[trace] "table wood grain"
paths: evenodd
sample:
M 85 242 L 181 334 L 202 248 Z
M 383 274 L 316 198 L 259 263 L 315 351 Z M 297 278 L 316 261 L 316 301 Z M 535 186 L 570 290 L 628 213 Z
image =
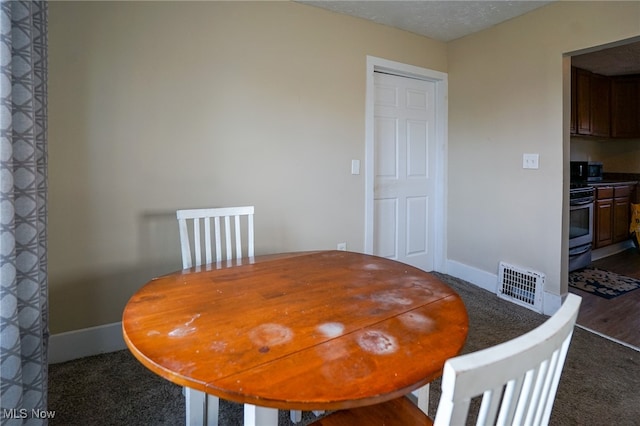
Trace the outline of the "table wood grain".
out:
M 445 360 L 458 354 L 467 338 L 468 318 L 462 299 L 435 276 L 405 264 L 374 256 L 342 251 L 296 253 L 241 259 L 242 264 L 216 264 L 188 269 L 154 279 L 133 295 L 124 310 L 122 325 L 126 344 L 137 359 L 153 372 L 176 384 L 200 390 L 227 400 L 281 409 L 328 410 L 369 405 L 395 398 L 418 388 L 440 376 Z

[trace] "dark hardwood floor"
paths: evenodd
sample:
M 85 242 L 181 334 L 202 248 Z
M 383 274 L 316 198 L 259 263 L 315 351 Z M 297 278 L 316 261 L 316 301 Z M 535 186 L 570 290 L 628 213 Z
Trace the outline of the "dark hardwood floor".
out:
M 612 299 L 607 299 L 570 287 L 570 292 L 577 294 L 583 298 L 579 315 L 577 320 L 578 324 L 640 349 L 640 288 Z M 613 272 L 630 277 L 640 279 L 640 251 L 632 248 L 618 254 L 594 261 L 592 267 Z

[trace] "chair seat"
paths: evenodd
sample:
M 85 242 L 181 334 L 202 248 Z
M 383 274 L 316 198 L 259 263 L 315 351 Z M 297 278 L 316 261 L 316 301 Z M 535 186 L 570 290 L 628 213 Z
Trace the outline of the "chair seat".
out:
M 310 425 L 314 426 L 410 426 L 418 426 L 433 425 L 433 421 L 418 408 L 418 406 L 406 397 L 401 397 L 389 401 L 371 406 L 367 406 L 345 410 L 340 410 L 332 413 L 318 420 Z

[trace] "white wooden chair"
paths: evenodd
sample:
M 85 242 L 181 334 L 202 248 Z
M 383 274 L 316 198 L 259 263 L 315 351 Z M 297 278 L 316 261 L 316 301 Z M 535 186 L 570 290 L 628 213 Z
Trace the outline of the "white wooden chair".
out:
M 191 209 L 179 210 L 176 212 L 179 228 L 183 269 L 214 262 L 229 261 L 254 256 L 254 228 L 253 224 L 254 206 L 239 207 Z M 218 425 L 219 399 L 212 395 L 185 387 L 184 392 L 186 400 L 186 422 L 187 426 L 202 425 L 214 426 Z M 243 250 L 242 230 L 244 226 L 246 231 L 246 245 Z M 241 221 L 241 217 L 246 217 L 246 221 Z
M 214 262 L 214 253 L 216 262 L 254 256 L 254 228 L 253 224 L 254 206 L 239 207 L 213 208 L 178 210 L 177 215 L 179 227 L 183 269 Z M 243 227 L 246 227 L 247 239 L 244 251 L 242 233 Z M 240 220 L 246 216 L 246 223 Z
M 185 269 L 214 262 L 231 261 L 235 259 L 250 258 L 254 256 L 254 206 L 193 209 L 178 210 L 176 214 L 178 218 L 183 268 Z M 187 425 L 218 425 L 219 400 L 217 397 L 185 387 L 184 392 L 186 400 L 186 415 Z M 277 421 L 277 410 L 258 408 L 252 405 L 244 404 L 246 424 L 265 422 Z M 290 415 L 293 422 L 299 422 L 301 418 L 301 411 L 292 410 Z
M 546 322 L 530 332 L 511 340 L 483 350 L 449 359 L 445 363 L 442 380 L 442 392 L 434 423 L 423 411 L 406 397 L 399 398 L 372 406 L 334 412 L 312 424 L 318 426 L 338 426 L 371 424 L 400 425 L 405 426 L 434 424 L 438 426 L 467 424 L 471 398 L 483 396 L 477 415 L 477 425 L 548 425 L 558 385 L 580 306 L 581 298 L 569 293 L 562 307 Z

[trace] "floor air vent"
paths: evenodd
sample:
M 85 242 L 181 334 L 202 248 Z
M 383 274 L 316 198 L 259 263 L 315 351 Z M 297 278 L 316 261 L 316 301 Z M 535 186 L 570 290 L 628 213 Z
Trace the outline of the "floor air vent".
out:
M 541 313 L 542 311 L 542 294 L 545 278 L 544 274 L 519 267 L 502 262 L 500 262 L 499 271 L 498 296 Z

